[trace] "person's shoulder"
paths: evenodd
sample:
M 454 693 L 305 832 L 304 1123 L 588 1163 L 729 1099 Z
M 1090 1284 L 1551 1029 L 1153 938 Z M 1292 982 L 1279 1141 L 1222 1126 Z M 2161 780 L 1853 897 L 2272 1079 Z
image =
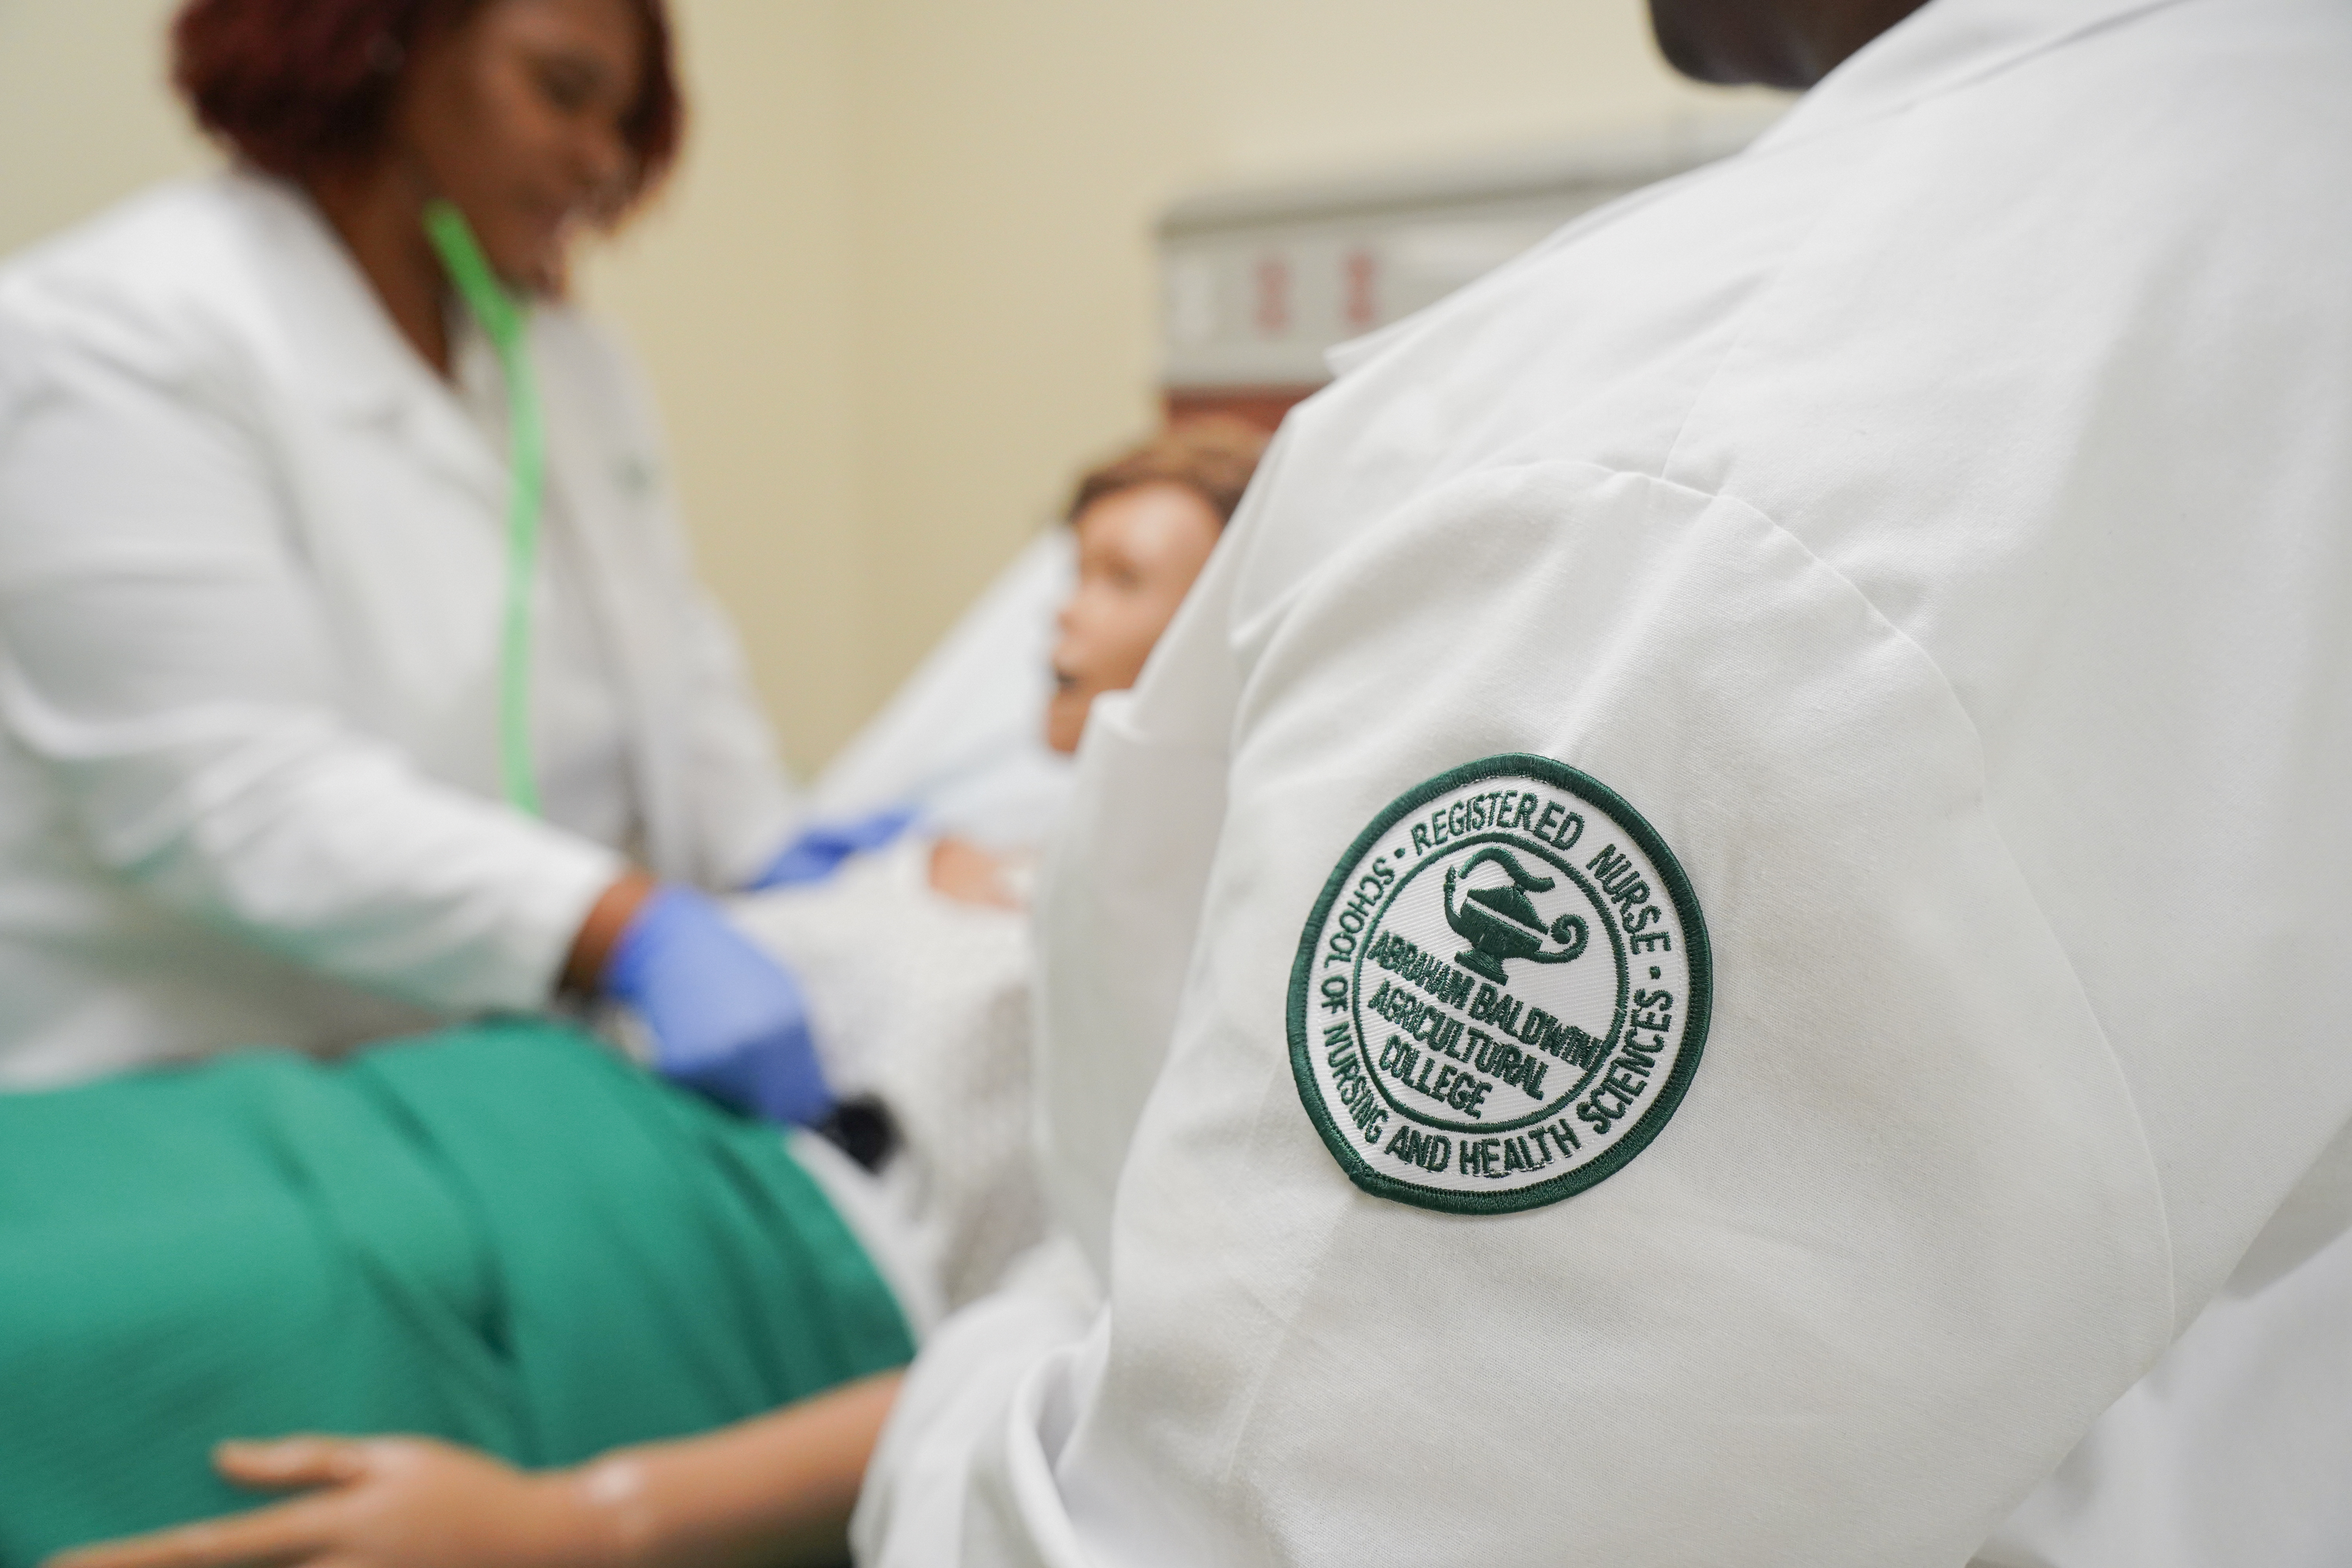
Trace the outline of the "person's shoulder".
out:
M 299 195 L 265 178 L 227 172 L 153 186 L 0 263 L 0 314 L 20 340 L 62 353 L 89 353 L 154 368 L 211 359 L 256 332 L 273 313 L 274 279 L 289 266 L 290 229 L 302 222 Z
M 2146 85 L 2168 76 L 2191 77 L 2210 89 L 2194 100 L 2175 105 L 2192 124 L 2200 109 L 2231 103 L 2235 121 L 2271 112 L 2292 112 L 2305 98 L 2341 102 L 2340 72 L 2352 62 L 2352 15 L 2336 0 L 2108 0 L 2116 14 L 2070 33 L 2036 56 L 2019 62 L 2021 75 L 2042 69 L 2105 77 L 2126 71 L 2130 81 Z M 2242 91 L 2258 82 L 2259 91 L 2249 97 Z
M 218 279 L 238 275 L 248 258 L 268 247 L 278 209 L 298 199 L 263 178 L 227 172 L 151 186 L 0 261 L 0 297 L 21 306 L 35 300 L 163 299 L 203 294 Z
M 2352 142 L 2337 134 L 2352 107 L 2342 80 L 2352 66 L 2352 12 L 2336 0 L 2145 0 L 2110 5 L 2100 25 L 2059 30 L 2042 46 L 1994 62 L 1979 73 L 1958 72 L 1914 105 L 1923 151 L 1947 135 L 1963 140 L 1979 159 L 1998 158 L 2011 142 L 2038 146 L 2042 157 L 2032 171 L 2038 180 L 2095 179 L 2106 171 L 2084 153 L 2103 153 L 2190 181 L 2239 179 L 2251 172 L 2240 155 L 2256 150 L 2267 167 L 2315 155 L 2340 164 L 2352 155 Z

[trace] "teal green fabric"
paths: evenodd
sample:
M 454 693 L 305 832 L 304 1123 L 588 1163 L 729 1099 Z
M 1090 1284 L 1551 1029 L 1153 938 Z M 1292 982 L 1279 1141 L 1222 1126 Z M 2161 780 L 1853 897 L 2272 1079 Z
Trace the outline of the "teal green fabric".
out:
M 0 1568 L 26 1568 L 58 1547 L 251 1506 L 210 1472 L 206 1450 L 217 1439 L 308 1431 L 432 1434 L 487 1448 L 527 1467 L 572 1463 L 613 1446 L 690 1433 L 738 1420 L 909 1359 L 912 1341 L 894 1300 L 850 1232 L 772 1128 L 741 1121 L 654 1080 L 572 1030 L 520 1023 L 474 1028 L 375 1048 L 336 1067 L 272 1051 L 55 1093 L 0 1097 Z

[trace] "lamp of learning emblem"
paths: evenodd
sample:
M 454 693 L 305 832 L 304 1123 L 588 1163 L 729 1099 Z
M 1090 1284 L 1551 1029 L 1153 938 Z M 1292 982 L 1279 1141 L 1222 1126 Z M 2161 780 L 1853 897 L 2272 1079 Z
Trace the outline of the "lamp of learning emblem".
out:
M 1490 844 L 1445 873 L 1444 912 L 1451 928 L 1472 945 L 1454 961 L 1501 986 L 1509 984 L 1504 961 L 1518 958 L 1545 964 L 1568 963 L 1583 953 L 1589 936 L 1586 921 L 1573 914 L 1563 914 L 1546 927 L 1528 894 L 1552 889 L 1555 879 L 1530 874 L 1507 848 Z M 1496 863 L 1509 879 L 1507 882 L 1465 890 L 1457 902 L 1456 889 L 1475 868 L 1487 862 Z M 1546 936 L 1560 946 L 1546 950 Z

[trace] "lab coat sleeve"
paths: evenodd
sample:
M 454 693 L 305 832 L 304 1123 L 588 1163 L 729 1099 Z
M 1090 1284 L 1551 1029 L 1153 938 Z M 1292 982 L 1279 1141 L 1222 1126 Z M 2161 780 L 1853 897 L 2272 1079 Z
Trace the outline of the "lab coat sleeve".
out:
M 2130 1092 L 2062 948 L 1988 816 L 1979 737 L 1939 669 L 1853 587 L 1766 517 L 1733 500 L 1578 463 L 1473 473 L 1342 539 L 1282 533 L 1279 491 L 1238 540 L 1231 612 L 1185 626 L 1137 692 L 1137 728 L 1210 688 L 1232 691 L 1227 796 L 1171 1030 L 1131 1033 L 1099 1016 L 1082 1041 L 1046 1019 L 1053 1051 L 1166 1054 L 1116 1178 L 1107 1314 L 1087 1341 L 1032 1354 L 1024 1378 L 975 1356 L 937 1371 L 1000 1390 L 988 1420 L 971 1416 L 959 1531 L 928 1560 L 993 1565 L 1591 1563 L 1947 1568 L 1968 1555 L 2170 1339 L 2179 1321 L 2163 1194 Z M 1687 872 L 1714 946 L 1712 1025 L 1685 1098 L 1653 1143 L 1593 1187 L 1524 1213 L 1464 1214 L 1404 1205 L 1352 1186 L 1303 1108 L 1285 1030 L 1289 973 L 1314 902 L 1357 835 L 1399 795 L 1452 767 L 1515 752 L 1554 757 L 1600 780 L 1652 826 Z M 1060 938 L 1048 973 L 1161 961 L 1160 956 Z M 1066 847 L 1053 900 L 1095 900 L 1083 845 Z M 1152 802 L 1096 803 L 1085 820 L 1149 833 Z
M 333 976 L 411 1003 L 453 1014 L 543 1006 L 583 912 L 622 868 L 614 854 L 423 776 L 396 748 L 340 718 L 337 640 L 303 574 L 279 489 L 235 389 L 142 341 L 37 342 L 22 327 L 20 368 L 0 405 L 0 717 L 13 740 L 57 776 L 84 852 L 166 905 Z
M 926 1342 L 919 1373 L 905 1383 L 872 1460 L 852 1523 L 853 1553 L 863 1568 L 927 1568 L 953 1557 L 940 1546 L 960 1540 L 964 1531 L 968 1491 L 975 1476 L 998 1470 L 1008 1447 L 1003 1439 L 1029 1398 L 1059 1382 L 1047 1370 L 1066 1357 L 1080 1354 L 1089 1328 L 1099 1323 L 1099 1285 L 1082 1252 L 1067 1237 L 1055 1237 L 1016 1261 L 997 1289 L 952 1316 Z

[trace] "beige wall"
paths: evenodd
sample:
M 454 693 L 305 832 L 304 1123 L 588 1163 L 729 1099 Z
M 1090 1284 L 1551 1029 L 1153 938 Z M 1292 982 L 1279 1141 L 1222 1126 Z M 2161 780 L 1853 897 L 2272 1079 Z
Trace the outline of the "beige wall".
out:
M 205 166 L 208 155 L 166 90 L 163 30 L 174 0 L 0 0 L 0 255 L 152 180 Z
M 1654 59 L 1636 0 L 676 0 L 698 117 L 688 168 L 656 209 L 584 271 L 586 295 L 621 321 L 649 366 L 673 433 L 677 470 L 708 574 L 740 619 L 760 680 L 797 763 L 813 767 L 838 746 L 1002 561 L 1050 516 L 1075 466 L 1144 428 L 1152 417 L 1156 300 L 1149 228 L 1167 199 L 1210 183 L 1437 159 L 1715 107 L 1722 97 L 1675 82 Z M 160 88 L 162 0 L 0 0 L 0 249 L 14 246 L 145 182 L 203 161 Z
M 852 221 L 846 14 L 841 0 L 707 0 L 677 7 L 694 113 L 686 163 L 655 206 L 583 269 L 583 293 L 619 321 L 652 375 L 672 443 L 674 466 L 705 575 L 735 616 L 755 673 L 796 770 L 811 773 L 887 693 L 888 668 L 873 631 L 871 549 L 863 531 L 855 384 L 860 289 Z

